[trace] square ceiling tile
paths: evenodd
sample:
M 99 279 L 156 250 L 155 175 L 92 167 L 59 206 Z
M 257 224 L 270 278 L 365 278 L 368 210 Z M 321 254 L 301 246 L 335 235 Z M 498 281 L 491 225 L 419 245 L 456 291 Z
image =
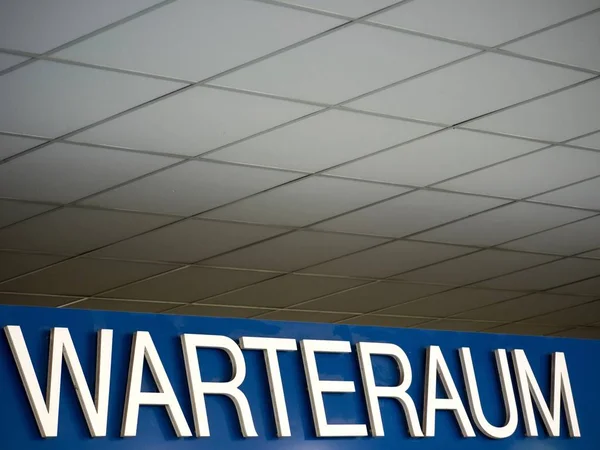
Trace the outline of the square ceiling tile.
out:
M 583 182 L 547 193 L 533 198 L 532 200 L 553 204 L 600 210 L 600 195 L 597 194 L 600 192 L 600 177 L 587 181 Z
M 564 329 L 564 326 L 540 325 L 535 324 L 514 323 L 503 325 L 486 330 L 488 333 L 505 334 L 521 335 L 536 336 L 555 335 L 555 333 Z
M 193 215 L 242 198 L 287 182 L 300 176 L 296 173 L 199 161 L 189 161 L 184 163 L 83 201 L 84 204 L 120 209 L 171 214 L 186 216 Z
M 36 139 L 0 134 L 0 161 L 4 159 L 17 154 L 23 151 L 36 146 L 46 141 L 40 140 Z
M 357 113 L 335 110 L 325 112 L 220 150 L 207 156 L 212 159 L 313 172 L 329 168 L 338 164 L 349 161 L 435 131 L 436 127 Z
M 218 79 L 218 84 L 301 99 L 331 103 L 338 103 L 474 53 L 473 49 L 375 27 L 357 24 L 340 30 Z
M 320 312 L 316 314 L 312 311 L 279 310 L 265 314 L 260 316 L 260 320 L 286 321 L 295 322 L 314 322 L 316 321 L 322 323 L 334 323 L 351 318 L 353 315 L 349 314 L 330 312 Z
M 406 144 L 337 168 L 329 172 L 331 174 L 378 181 L 419 186 L 425 186 L 449 178 L 532 151 L 543 145 L 534 142 L 456 129 L 450 129 Z
M 18 64 L 27 60 L 28 58 L 18 56 L 11 54 L 4 53 L 0 53 L 0 71 L 2 71 L 12 67 Z M 0 40 L 4 40 L 0 37 Z
M 37 254 L 31 254 L 8 252 L 0 252 L 0 282 L 41 268 L 58 262 L 65 258 L 61 256 Z
M 72 140 L 80 142 L 88 142 L 160 152 L 194 156 L 241 139 L 277 125 L 313 112 L 320 108 L 307 105 L 206 87 L 196 87 L 147 106 L 83 132 L 74 136 Z
M 356 18 L 368 14 L 386 7 L 394 3 L 397 0 L 282 0 L 282 3 L 287 3 L 293 5 L 309 8 L 325 12 L 340 14 Z
M 556 257 L 489 249 L 437 264 L 400 275 L 394 278 L 410 281 L 441 283 L 455 285 L 460 285 L 472 283 L 548 262 L 556 259 Z
M 497 245 L 515 239 L 593 215 L 593 213 L 573 209 L 522 202 L 518 202 L 476 215 L 415 236 L 416 239 L 448 243 L 481 246 L 481 247 Z M 514 247 L 508 243 L 507 247 L 523 250 L 520 246 Z
M 173 310 L 171 314 L 182 315 L 187 315 L 209 317 L 241 318 L 250 318 L 257 315 L 270 312 L 272 310 L 261 308 L 252 308 L 230 307 L 210 305 L 187 305 Z
M 595 79 L 569 89 L 487 116 L 469 123 L 469 128 L 506 133 L 518 136 L 544 139 L 557 142 L 577 137 L 598 130 L 597 118 L 600 114 L 600 80 Z
M 57 53 L 59 57 L 153 74 L 176 77 L 195 81 L 204 79 L 282 48 L 343 23 L 342 20 L 262 3 L 237 0 L 179 0 L 75 45 Z
M 282 308 L 300 304 L 312 299 L 347 289 L 366 283 L 365 281 L 343 278 L 332 278 L 316 276 L 285 275 L 232 292 L 209 299 L 207 303 L 234 306 L 260 307 L 273 308 Z
M 57 307 L 76 300 L 76 298 L 68 297 L 45 295 L 34 295 L 14 293 L 0 293 L 0 304 L 6 305 L 23 306 L 48 307 Z
M 328 230 L 359 233 L 395 237 L 402 237 L 408 235 L 491 208 L 500 205 L 506 201 L 480 197 L 430 191 L 417 191 L 334 219 L 320 224 L 316 228 Z
M 0 199 L 0 228 L 1 228 L 37 215 L 54 208 L 53 206 L 41 204 L 20 202 Z M 2 168 L 4 166 L 0 166 L 0 173 Z M 0 185 L 2 184 L 2 180 L 0 178 Z
M 548 294 L 534 294 L 523 297 L 521 297 L 501 302 L 455 315 L 454 317 L 461 319 L 482 320 L 501 321 L 510 322 L 525 319 L 560 310 L 584 303 L 588 302 L 589 298 L 585 297 Z
M 348 325 L 371 326 L 383 327 L 402 328 L 406 328 L 415 326 L 424 322 L 427 319 L 407 317 L 399 317 L 380 315 L 360 315 L 344 321 L 343 323 Z
M 275 273 L 241 270 L 228 270 L 196 267 L 192 267 L 176 270 L 120 288 L 106 292 L 100 296 L 121 299 L 128 299 L 179 302 L 189 303 L 229 291 L 273 277 Z
M 600 131 L 589 135 L 585 137 L 569 141 L 569 144 L 582 146 L 594 149 L 600 149 Z
M 597 216 L 592 218 L 584 220 L 511 242 L 502 247 L 534 252 L 549 253 L 563 255 L 572 255 L 600 247 L 600 217 Z
M 110 246 L 98 251 L 94 255 L 130 259 L 168 261 L 187 263 L 194 262 L 283 233 L 285 229 L 263 226 L 195 220 L 185 220 Z
M 552 335 L 558 337 L 572 338 L 591 339 L 600 339 L 600 328 L 590 327 L 579 327 L 581 328 L 576 328 L 560 332 Z
M 565 309 L 560 311 L 534 317 L 525 321 L 527 323 L 547 324 L 551 325 L 574 326 L 588 325 L 600 320 L 600 301 L 595 301 Z
M 14 280 L 0 283 L 0 290 L 7 292 L 18 292 L 63 295 L 92 295 L 109 289 L 172 269 L 173 265 L 139 263 L 109 260 L 100 260 L 80 258 L 75 258 Z
M 416 284 L 393 282 L 376 282 L 350 290 L 318 299 L 301 305 L 297 308 L 321 311 L 340 311 L 354 313 L 364 313 L 373 312 L 419 298 L 449 289 L 447 287 L 441 286 L 422 284 Z
M 253 269 L 259 269 L 289 271 L 297 270 L 376 245 L 386 241 L 378 238 L 307 231 L 297 231 L 226 254 L 203 262 L 207 265 Z
M 600 297 L 600 277 L 593 278 L 571 284 L 553 290 L 550 292 L 561 294 L 586 295 Z
M 3 47 L 39 53 L 45 52 L 126 17 L 158 3 L 158 0 L 133 0 L 125 2 L 117 0 L 110 0 L 99 2 L 92 0 L 56 0 L 52 2 L 39 2 L 35 0 L 20 0 L 15 2 L 11 1 L 3 3 L 3 14 L 0 18 L 0 41 Z
M 0 131 L 4 131 L 51 137 L 57 137 L 103 119 L 179 88 L 182 84 L 120 73 L 46 61 L 37 61 L 18 70 L 6 74 L 0 77 L 0 103 L 11 107 L 0 109 Z
M 418 328 L 423 329 L 447 331 L 474 332 L 482 331 L 491 327 L 497 324 L 496 322 L 473 321 L 446 319 L 431 321 L 418 326 Z
M 469 253 L 476 250 L 460 246 L 404 241 L 392 242 L 306 269 L 305 272 L 309 273 L 378 278 L 384 278 L 410 270 Z
M 575 83 L 593 77 L 590 74 L 491 53 L 486 53 L 409 81 L 350 103 L 349 107 L 393 115 L 448 124 L 456 124 Z
M 584 279 L 593 276 L 600 275 L 600 261 L 584 259 L 567 258 L 514 273 L 503 276 L 479 283 L 480 286 L 502 289 L 529 290 L 539 290 L 552 288 Z
M 471 174 L 466 175 L 440 184 L 436 187 L 458 191 L 515 198 L 523 198 L 531 196 L 594 176 L 600 175 L 600 153 L 563 147 L 553 147 L 532 154 L 523 156 Z
M 290 226 L 305 226 L 405 192 L 409 189 L 393 186 L 317 176 L 299 180 L 267 192 L 212 211 L 202 216 L 219 219 Z
M 472 309 L 489 305 L 503 301 L 523 295 L 523 293 L 514 291 L 486 290 L 480 289 L 461 288 L 444 292 L 393 307 L 386 310 L 385 314 L 411 316 L 434 317 L 442 318 L 464 312 Z
M 125 312 L 142 313 L 160 313 L 177 305 L 177 304 L 158 302 L 130 301 L 123 301 L 95 298 L 91 298 L 75 304 L 67 308 L 91 310 L 99 310 Z
M 444 0 L 418 0 L 406 4 L 374 17 L 373 21 L 452 39 L 464 41 L 490 46 L 494 46 L 586 12 L 598 7 L 597 0 L 571 0 L 567 2 L 560 0 L 504 0 L 500 2 L 493 0 L 455 0 L 451 2 Z
M 9 228 L 0 230 L 0 248 L 39 251 L 62 254 L 79 254 L 161 226 L 173 220 L 173 218 L 113 211 L 91 210 L 76 208 L 64 208 L 41 215 Z
M 600 70 L 600 55 L 598 51 L 600 22 L 600 13 L 595 13 L 535 35 L 523 40 L 518 41 L 503 48 L 505 50 L 525 55 L 594 70 Z
M 0 196 L 30 200 L 68 203 L 177 162 L 177 159 L 154 155 L 146 155 L 109 149 L 88 147 L 63 143 L 56 143 L 20 157 L 0 166 Z

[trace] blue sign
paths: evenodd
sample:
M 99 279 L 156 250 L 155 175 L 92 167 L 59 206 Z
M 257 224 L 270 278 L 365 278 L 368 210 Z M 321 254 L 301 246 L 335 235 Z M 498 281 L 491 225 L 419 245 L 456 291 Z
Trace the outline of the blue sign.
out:
M 303 449 L 310 450 L 421 449 L 567 450 L 600 448 L 600 361 L 600 341 L 351 326 L 18 307 L 1 306 L 0 311 L 0 446 L 1 450 L 184 449 Z

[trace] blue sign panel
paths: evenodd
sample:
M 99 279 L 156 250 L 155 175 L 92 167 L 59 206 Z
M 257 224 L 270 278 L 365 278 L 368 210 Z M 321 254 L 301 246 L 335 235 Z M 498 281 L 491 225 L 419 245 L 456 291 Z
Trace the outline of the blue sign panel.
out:
M 188 449 L 242 450 L 260 448 L 276 450 L 299 449 L 313 450 L 418 449 L 571 450 L 600 448 L 599 408 L 600 402 L 600 341 L 333 325 L 14 307 L 0 307 L 0 446 L 1 450 Z

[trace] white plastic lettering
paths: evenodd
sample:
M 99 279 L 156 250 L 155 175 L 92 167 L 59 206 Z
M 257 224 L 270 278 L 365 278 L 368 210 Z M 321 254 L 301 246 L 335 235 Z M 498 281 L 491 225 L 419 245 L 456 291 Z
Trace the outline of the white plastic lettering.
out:
M 351 346 L 348 341 L 318 340 L 302 340 L 300 343 L 307 382 L 314 423 L 317 437 L 360 437 L 369 435 L 365 424 L 329 424 L 327 420 L 323 397 L 323 393 L 328 392 L 347 393 L 351 393 L 355 392 L 355 386 L 353 381 L 343 381 L 323 380 L 319 379 L 318 370 L 315 353 L 317 352 L 330 353 L 351 353 Z
M 379 398 L 393 398 L 399 401 L 403 408 L 408 424 L 409 434 L 413 437 L 423 437 L 416 408 L 412 398 L 408 395 L 407 390 L 410 386 L 412 381 L 412 371 L 409 359 L 404 351 L 396 345 L 389 343 L 379 343 L 361 342 L 356 345 L 370 421 L 372 435 L 378 437 L 384 437 L 384 430 L 379 403 Z M 395 361 L 400 373 L 400 384 L 396 386 L 376 386 L 374 372 L 371 357 L 373 355 L 391 356 Z
M 526 436 L 539 436 L 533 406 L 534 400 L 548 433 L 552 438 L 560 435 L 561 402 L 564 401 L 566 417 L 570 437 L 581 437 L 581 435 L 564 352 L 552 353 L 552 375 L 550 401 L 550 408 L 547 404 L 524 351 L 516 348 L 512 353 L 513 362 L 517 377 L 517 384 L 524 415 Z
M 430 346 L 427 350 L 425 382 L 425 402 L 423 424 L 425 436 L 430 437 L 435 436 L 435 418 L 437 410 L 453 410 L 463 436 L 468 437 L 475 437 L 475 433 L 461 399 L 441 350 L 439 346 Z M 448 398 L 437 398 L 436 394 L 437 386 L 437 380 L 438 374 Z
M 502 349 L 494 350 L 495 357 L 506 414 L 506 420 L 504 425 L 499 427 L 489 423 L 484 414 L 476 378 L 474 366 L 469 348 L 461 348 L 459 351 L 463 375 L 469 401 L 470 408 L 474 421 L 477 426 L 488 438 L 501 439 L 509 437 L 516 431 L 518 424 L 518 413 L 516 400 L 512 382 L 506 350 Z
M 143 331 L 137 331 L 133 338 L 126 397 L 121 434 L 122 437 L 136 437 L 140 405 L 158 405 L 165 406 L 177 437 L 191 437 L 192 433 L 187 422 L 149 332 Z M 143 369 L 146 360 L 158 389 L 158 392 L 141 392 Z
M 266 369 L 270 390 L 278 437 L 290 437 L 291 433 L 288 414 L 277 351 L 297 351 L 297 345 L 296 340 L 292 339 L 257 337 L 242 337 L 240 340 L 240 345 L 242 349 L 255 350 L 262 350 L 264 355 Z
M 88 426 L 89 431 L 92 437 L 106 437 L 111 368 L 112 342 L 113 330 L 99 330 L 97 340 L 96 375 L 96 391 L 93 399 L 68 328 L 53 328 L 50 333 L 50 342 L 46 401 L 43 395 L 20 326 L 5 326 L 5 332 L 23 383 L 41 435 L 45 438 L 58 436 L 58 424 L 62 368 L 63 357 L 66 363 Z
M 243 354 L 235 341 L 228 337 L 217 335 L 183 334 L 181 339 L 183 348 L 187 378 L 195 421 L 196 436 L 201 437 L 210 435 L 206 405 L 204 396 L 208 394 L 215 395 L 225 395 L 232 400 L 236 408 L 241 427 L 242 435 L 246 437 L 254 437 L 258 436 L 255 428 L 249 403 L 243 392 L 239 388 L 246 377 L 246 367 Z M 201 378 L 197 348 L 213 348 L 223 350 L 228 354 L 232 365 L 233 376 L 231 380 L 224 382 L 204 382 Z

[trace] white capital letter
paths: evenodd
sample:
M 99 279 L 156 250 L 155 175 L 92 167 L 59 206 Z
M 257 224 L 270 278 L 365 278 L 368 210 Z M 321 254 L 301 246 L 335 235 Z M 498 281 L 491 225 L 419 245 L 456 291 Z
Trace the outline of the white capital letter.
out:
M 552 354 L 552 388 L 550 396 L 550 409 L 548 406 L 541 391 L 524 351 L 516 348 L 512 353 L 513 362 L 517 377 L 517 384 L 523 410 L 527 436 L 538 436 L 537 427 L 533 408 L 532 395 L 549 435 L 554 438 L 560 436 L 560 418 L 561 402 L 564 401 L 568 429 L 571 437 L 581 437 L 566 361 L 564 353 L 558 352 Z
M 93 399 L 68 328 L 53 328 L 50 333 L 50 341 L 46 401 L 43 395 L 20 326 L 5 326 L 5 332 L 23 383 L 41 435 L 45 438 L 58 436 L 58 426 L 61 380 L 63 357 L 66 363 L 88 426 L 92 438 L 106 436 L 111 369 L 112 341 L 113 334 L 112 330 L 102 330 L 98 331 L 97 344 L 95 398 Z
M 435 436 L 435 415 L 437 410 L 453 410 L 463 436 L 468 437 L 475 437 L 475 433 L 461 399 L 443 355 L 439 346 L 430 346 L 427 350 L 426 371 L 425 387 L 424 428 L 425 436 L 430 437 Z M 437 398 L 436 394 L 437 386 L 437 378 L 438 374 L 448 398 Z
M 327 392 L 351 393 L 355 392 L 355 386 L 353 381 L 346 381 L 320 380 L 315 354 L 316 352 L 337 353 L 351 353 L 351 346 L 348 341 L 310 340 L 301 340 L 301 347 L 304 366 L 309 392 L 310 399 L 317 437 L 360 437 L 369 435 L 365 424 L 328 424 L 326 414 L 322 393 Z
M 242 431 L 243 437 L 254 437 L 258 436 L 255 428 L 249 403 L 243 392 L 239 388 L 246 377 L 246 367 L 243 353 L 233 340 L 225 336 L 213 335 L 183 334 L 182 341 L 187 377 L 194 416 L 196 437 L 210 436 L 210 432 L 204 395 L 210 394 L 225 395 L 232 400 L 236 408 Z M 197 348 L 214 348 L 224 350 L 228 355 L 232 364 L 233 375 L 231 380 L 226 382 L 204 382 L 201 378 Z
M 139 331 L 134 334 L 132 345 L 127 390 L 121 437 L 136 437 L 139 412 L 140 405 L 161 405 L 165 406 L 177 436 L 182 437 L 191 437 L 192 433 L 187 422 L 149 332 Z M 141 392 L 143 369 L 145 360 L 147 361 L 159 392 Z
M 498 427 L 490 424 L 483 411 L 470 349 L 466 347 L 459 349 L 460 359 L 470 407 L 475 422 L 478 428 L 489 438 L 502 439 L 511 436 L 515 431 L 518 425 L 518 416 L 517 405 L 510 372 L 506 350 L 500 348 L 494 352 L 496 361 L 506 413 L 506 420 L 505 425 Z
M 290 437 L 291 433 L 284 392 L 277 351 L 297 351 L 297 342 L 293 339 L 258 337 L 242 337 L 240 340 L 240 345 L 242 349 L 263 350 L 265 360 L 265 364 L 268 378 L 278 437 Z
M 357 344 L 357 349 L 370 421 L 372 435 L 377 437 L 384 436 L 384 431 L 379 403 L 379 398 L 393 398 L 398 400 L 404 409 L 411 437 L 423 437 L 416 408 L 412 398 L 408 395 L 407 391 L 412 381 L 412 371 L 409 359 L 406 354 L 399 346 L 388 343 L 375 343 L 361 342 Z M 371 355 L 381 355 L 393 357 L 400 372 L 400 384 L 396 386 L 376 386 L 373 368 L 371 359 Z

